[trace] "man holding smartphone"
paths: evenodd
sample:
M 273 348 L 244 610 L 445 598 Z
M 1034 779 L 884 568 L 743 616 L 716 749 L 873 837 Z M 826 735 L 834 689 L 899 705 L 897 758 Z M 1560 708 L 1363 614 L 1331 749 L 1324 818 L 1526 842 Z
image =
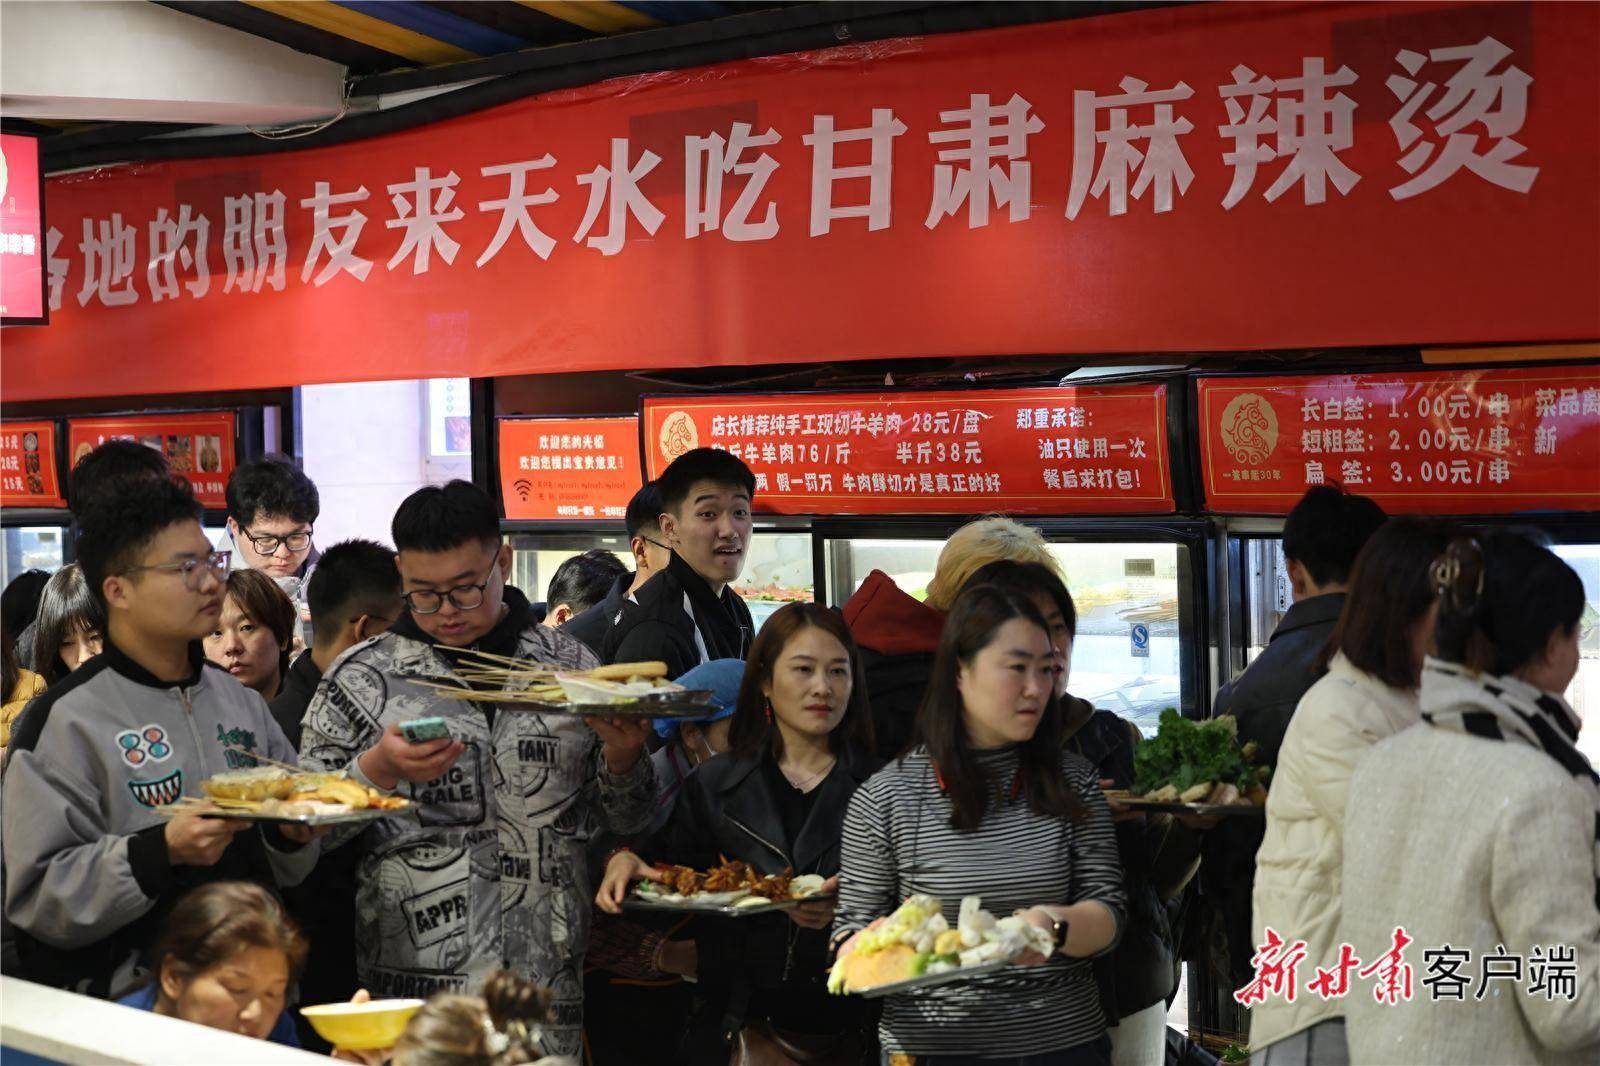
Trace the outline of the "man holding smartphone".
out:
M 462 480 L 417 491 L 398 509 L 391 527 L 408 610 L 386 634 L 349 650 L 331 665 L 306 715 L 300 761 L 311 770 L 347 769 L 353 778 L 413 800 L 416 813 L 375 823 L 360 836 L 361 859 L 356 879 L 356 963 L 359 979 L 375 998 L 425 996 L 437 991 L 474 992 L 488 973 L 503 967 L 534 979 L 555 993 L 545 1039 L 550 1053 L 577 1054 L 582 1041 L 582 957 L 586 949 L 591 896 L 583 847 L 594 829 L 634 834 L 648 824 L 655 793 L 653 770 L 643 751 L 648 722 L 557 719 L 496 709 L 493 703 L 447 698 L 428 684 L 461 682 L 454 668 L 467 649 L 578 671 L 599 665 L 592 651 L 562 632 L 537 625 L 526 597 L 506 582 L 512 552 L 501 540 L 495 507 L 484 491 Z M 449 737 L 412 743 L 399 723 L 444 718 Z

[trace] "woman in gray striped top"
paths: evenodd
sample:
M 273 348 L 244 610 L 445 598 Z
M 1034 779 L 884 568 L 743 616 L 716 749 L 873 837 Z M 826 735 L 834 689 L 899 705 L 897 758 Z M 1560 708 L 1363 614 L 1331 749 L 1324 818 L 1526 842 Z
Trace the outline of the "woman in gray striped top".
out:
M 853 948 L 857 933 L 916 892 L 938 897 L 953 928 L 962 896 L 977 895 L 995 915 L 1018 913 L 1053 935 L 1057 948 L 1050 957 L 1024 957 L 1018 966 L 972 980 L 886 998 L 879 1031 L 887 1062 L 947 1066 L 1004 1061 L 1027 1066 L 1099 1066 L 1110 1061 L 1106 1025 L 1088 959 L 1112 947 L 1125 906 L 1115 833 L 1092 765 L 1063 749 L 1061 713 L 1054 694 L 1057 668 L 1044 620 L 1033 603 L 985 584 L 964 591 L 950 612 L 918 719 L 915 747 L 863 784 L 850 801 L 843 831 L 840 899 L 834 929 L 841 956 Z

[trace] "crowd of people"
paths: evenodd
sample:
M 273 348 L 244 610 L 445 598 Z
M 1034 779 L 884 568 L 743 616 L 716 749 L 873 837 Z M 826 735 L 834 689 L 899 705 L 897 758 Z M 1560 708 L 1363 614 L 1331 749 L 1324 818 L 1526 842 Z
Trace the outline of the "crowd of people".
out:
M 1187 942 L 1234 988 L 1258 990 L 1274 961 L 1281 994 L 1250 996 L 1253 1055 L 1263 1063 L 1593 1062 L 1600 1053 L 1600 802 L 1594 771 L 1573 746 L 1579 722 L 1561 696 L 1575 672 L 1583 590 L 1576 575 L 1533 537 L 1386 517 L 1374 502 L 1329 486 L 1312 490 L 1287 518 L 1283 540 L 1295 601 L 1265 650 L 1215 702 L 1273 769 L 1263 820 L 1146 814 L 1106 796 L 1134 784 L 1138 729 L 1069 692 L 1077 613 L 1058 560 L 1038 531 L 1001 516 L 967 522 L 946 542 L 923 600 L 875 570 L 841 608 L 789 603 L 758 628 L 736 589 L 750 545 L 755 477 L 731 454 L 698 448 L 677 459 L 627 507 L 631 569 L 606 552 L 566 560 L 537 604 L 510 582 L 512 556 L 490 496 L 462 480 L 417 490 L 393 514 L 390 541 L 314 545 L 317 488 L 293 463 L 273 456 L 241 465 L 228 481 L 225 542 L 208 541 L 194 495 L 151 448 L 113 440 L 73 468 L 75 562 L 47 577 L 23 575 L 4 591 L 3 864 L 7 973 L 263 1040 L 327 1050 L 292 1007 L 367 998 L 426 998 L 394 1049 L 336 1055 L 415 1066 L 549 1062 L 1094 1066 L 1211 1061 L 1165 1025 Z M 965 895 L 1038 928 L 1052 945 L 1016 959 L 1019 969 L 874 1001 L 827 993 L 827 968 L 912 893 L 938 897 L 952 926 Z M 1301 944 L 1304 970 L 1381 957 L 1400 925 L 1417 944 L 1492 953 L 1569 950 L 1574 993 L 1556 998 L 1509 985 L 1485 1002 L 1298 993 L 1269 950 L 1278 937 Z M 713 694 L 702 715 L 660 720 L 558 717 L 441 693 L 441 681 L 488 692 L 463 652 L 577 671 L 617 662 L 663 662 L 669 678 Z M 334 831 L 160 812 L 214 773 L 268 762 L 333 772 L 415 803 L 415 812 Z M 770 916 L 665 920 L 623 909 L 634 884 L 726 861 L 823 880 L 819 898 Z M 401 725 L 437 716 L 449 736 L 413 742 Z

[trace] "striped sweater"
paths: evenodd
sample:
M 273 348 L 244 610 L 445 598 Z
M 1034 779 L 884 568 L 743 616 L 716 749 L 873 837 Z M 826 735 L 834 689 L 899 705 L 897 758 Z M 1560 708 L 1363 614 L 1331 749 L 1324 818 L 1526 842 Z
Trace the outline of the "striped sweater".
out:
M 851 798 L 843 828 L 841 887 L 834 935 L 840 938 L 893 911 L 910 894 L 923 893 L 939 898 L 953 927 L 962 896 L 981 895 L 984 908 L 1001 918 L 1027 906 L 1097 900 L 1110 908 L 1121 924 L 1124 900 L 1116 837 L 1094 768 L 1078 755 L 1063 753 L 1063 772 L 1088 809 L 1088 817 L 1078 825 L 1034 813 L 1023 798 L 1009 798 L 1019 759 L 1016 747 L 980 754 L 991 783 L 991 805 L 977 832 L 959 833 L 950 827 L 951 804 L 939 786 L 927 750 L 919 747 L 874 775 Z M 1042 967 L 1016 969 L 920 992 L 895 995 L 886 999 L 879 1033 L 886 1051 L 920 1055 L 1020 1056 L 1064 1049 L 1096 1040 L 1106 1028 L 1090 963 L 1057 955 Z

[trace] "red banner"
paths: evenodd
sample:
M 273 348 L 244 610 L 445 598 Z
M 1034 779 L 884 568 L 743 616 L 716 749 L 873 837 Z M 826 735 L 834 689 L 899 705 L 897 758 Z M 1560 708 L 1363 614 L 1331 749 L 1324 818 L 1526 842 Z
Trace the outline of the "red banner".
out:
M 1209 510 L 1222 513 L 1286 513 L 1311 485 L 1335 482 L 1378 501 L 1390 513 L 1464 514 L 1562 510 L 1600 511 L 1600 365 L 1562 367 L 1290 377 L 1207 378 L 1198 382 L 1204 478 Z
M 70 420 L 68 424 L 69 451 L 74 464 L 91 449 L 110 439 L 134 440 L 161 451 L 166 457 L 173 473 L 189 479 L 198 499 L 208 508 L 225 508 L 225 484 L 235 468 L 235 415 L 231 412 L 202 412 L 198 413 L 101 417 Z
M 34 422 L 8 422 L 0 423 L 0 505 L 12 507 L 39 507 L 58 508 L 66 506 L 56 459 L 56 424 L 50 421 Z
M 44 320 L 45 314 L 43 271 L 45 242 L 39 148 L 37 137 L 0 133 L 0 315 L 9 320 Z
M 672 397 L 644 401 L 644 435 L 649 476 L 655 479 L 672 459 L 697 446 L 723 448 L 745 460 L 756 476 L 755 511 L 778 514 L 958 514 L 1002 511 L 1019 514 L 1154 513 L 1174 510 L 1166 434 L 1166 387 L 1141 385 L 1013 390 L 716 397 L 703 400 Z
M 1600 6 L 1590 4 L 1257 3 L 1186 5 L 988 31 L 885 41 L 630 78 L 550 93 L 419 129 L 345 145 L 238 158 L 110 167 L 50 181 L 51 327 L 7 337 L 7 399 L 273 387 L 327 381 L 946 355 L 1202 350 L 1595 339 L 1600 336 L 1600 107 Z
M 639 470 L 638 417 L 503 419 L 497 420 L 501 491 L 507 520 L 584 520 L 623 521 L 629 501 L 644 483 Z

